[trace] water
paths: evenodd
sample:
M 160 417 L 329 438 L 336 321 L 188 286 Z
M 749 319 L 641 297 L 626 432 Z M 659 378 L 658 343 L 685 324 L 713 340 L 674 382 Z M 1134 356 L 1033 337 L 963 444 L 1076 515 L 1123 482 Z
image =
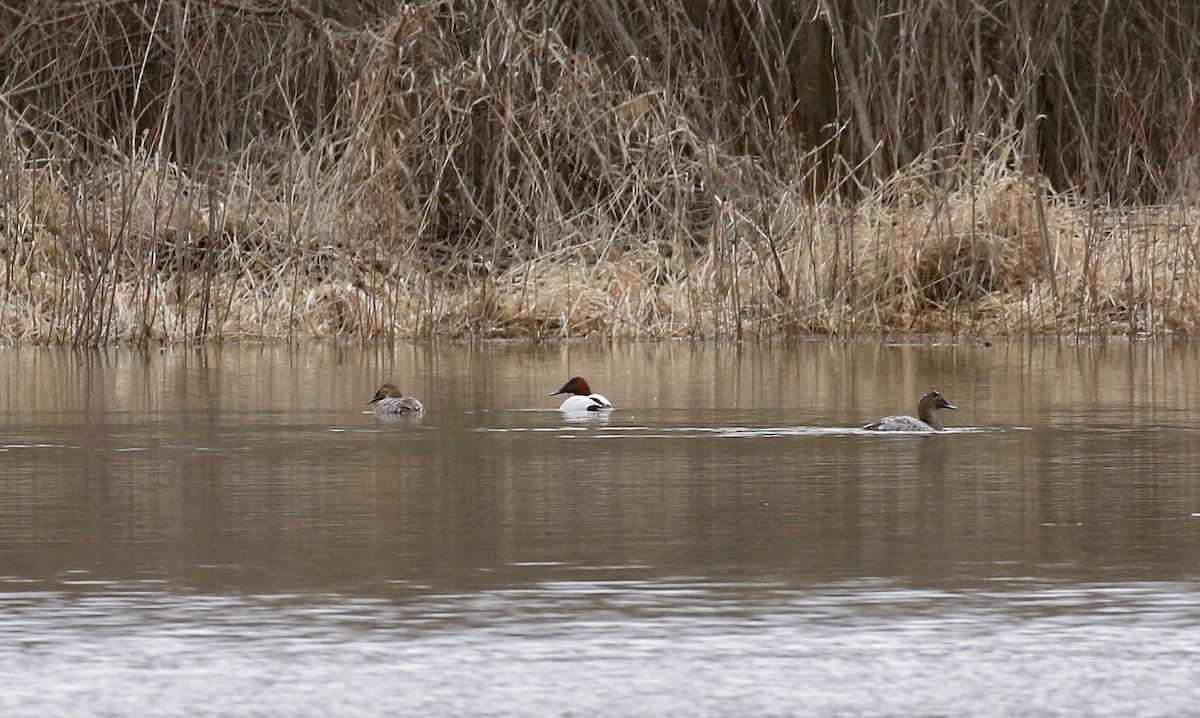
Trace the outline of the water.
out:
M 1200 348 L 1184 344 L 1079 346 L 1051 343 L 945 346 L 815 343 L 784 346 L 444 346 L 249 348 L 139 352 L 0 351 L 0 716 L 472 716 L 1190 715 L 1200 701 Z M 913 412 L 918 395 L 935 387 L 961 410 L 944 413 L 944 436 L 877 435 L 854 428 L 885 414 Z M 550 396 L 572 372 L 582 374 L 620 407 L 611 417 L 564 421 Z M 384 422 L 362 412 L 383 380 L 393 380 L 430 407 L 423 418 Z

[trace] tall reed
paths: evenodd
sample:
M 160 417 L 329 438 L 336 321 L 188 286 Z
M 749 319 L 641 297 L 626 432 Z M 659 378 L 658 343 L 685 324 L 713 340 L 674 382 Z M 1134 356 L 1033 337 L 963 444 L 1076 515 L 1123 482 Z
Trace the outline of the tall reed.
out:
M 993 334 L 1188 334 L 1197 330 L 1197 106 L 1200 11 L 1187 2 L 1066 4 L 1011 0 L 928 3 L 852 0 L 669 2 L 455 0 L 412 2 L 99 1 L 0 6 L 0 239 L 0 337 L 9 342 L 67 344 L 410 337 L 751 337 L 910 332 Z

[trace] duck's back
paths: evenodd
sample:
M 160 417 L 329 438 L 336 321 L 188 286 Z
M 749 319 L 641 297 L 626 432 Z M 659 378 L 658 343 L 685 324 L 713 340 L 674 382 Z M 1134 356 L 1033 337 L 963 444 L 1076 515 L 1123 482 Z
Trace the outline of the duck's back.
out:
M 416 399 L 412 397 L 391 397 L 378 400 L 375 404 L 374 412 L 377 414 L 406 414 L 419 413 L 423 412 L 423 405 Z
M 920 432 L 928 432 L 937 431 L 934 427 L 916 418 L 909 416 L 890 416 L 868 425 L 864 426 L 862 429 L 876 431 L 897 431 Z
M 571 395 L 564 400 L 560 407 L 560 411 L 566 412 L 589 411 L 596 411 L 612 409 L 613 407 L 610 401 L 602 395 L 594 393 L 586 395 Z

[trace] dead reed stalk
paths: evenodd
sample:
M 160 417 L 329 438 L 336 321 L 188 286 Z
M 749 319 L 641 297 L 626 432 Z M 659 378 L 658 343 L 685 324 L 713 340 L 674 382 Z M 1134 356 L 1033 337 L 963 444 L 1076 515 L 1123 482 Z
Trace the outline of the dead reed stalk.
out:
M 1186 2 L 1077 5 L 1001 0 L 955 4 L 813 0 L 807 2 L 517 3 L 500 0 L 446 0 L 416 3 L 326 2 L 319 13 L 298 2 L 102 2 L 0 7 L 0 174 L 0 338 L 8 342 L 82 345 L 317 338 L 472 337 L 778 338 L 810 334 L 937 333 L 1188 334 L 1197 331 L 1197 105 L 1190 88 L 1200 80 L 1200 12 Z

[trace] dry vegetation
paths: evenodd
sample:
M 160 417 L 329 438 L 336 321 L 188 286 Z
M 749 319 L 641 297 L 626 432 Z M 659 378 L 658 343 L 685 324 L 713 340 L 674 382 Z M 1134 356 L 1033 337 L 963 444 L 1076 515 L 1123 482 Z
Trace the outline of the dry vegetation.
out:
M 444 2 L 209 0 L 96 1 L 0 5 L 0 339 L 12 343 L 77 344 L 341 337 L 758 337 L 905 332 L 996 334 L 1190 334 L 1200 330 L 1197 96 L 1200 74 L 1200 12 L 1188 2 L 1064 3 L 1004 0 L 946 3 L 851 0 L 673 2 L 450 0 Z

